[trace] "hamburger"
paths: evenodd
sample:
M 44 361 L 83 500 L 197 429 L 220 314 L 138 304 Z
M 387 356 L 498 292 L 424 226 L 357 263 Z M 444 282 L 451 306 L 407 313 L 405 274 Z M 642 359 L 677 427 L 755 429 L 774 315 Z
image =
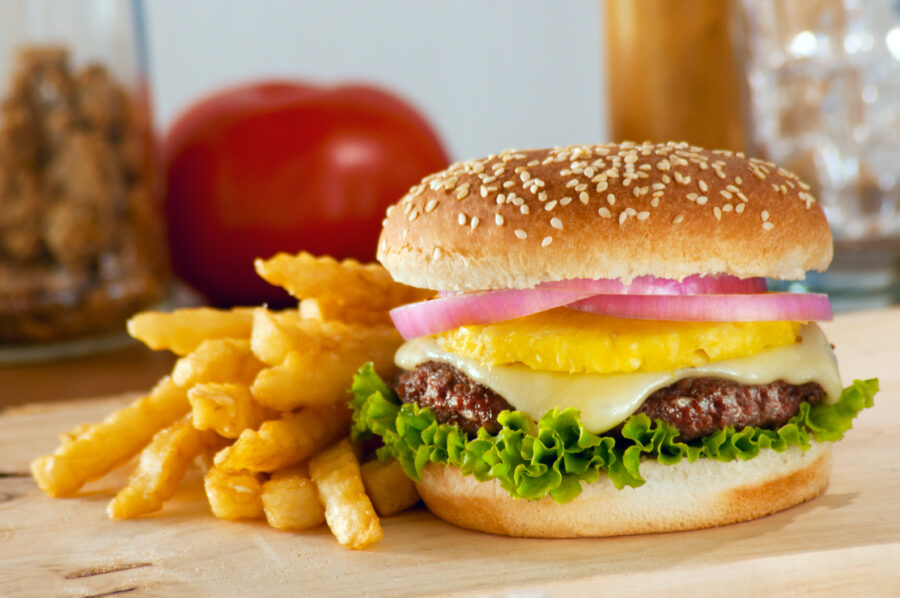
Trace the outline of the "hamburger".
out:
M 825 270 L 832 257 L 832 241 L 826 218 L 804 182 L 772 163 L 725 151 L 710 151 L 683 143 L 626 143 L 505 152 L 456 164 L 424 179 L 387 212 L 377 256 L 398 282 L 435 291 L 435 298 L 395 309 L 391 316 L 406 341 L 396 354 L 399 375 L 384 382 L 366 365 L 353 380 L 353 436 L 377 442 L 379 458 L 397 458 L 432 513 L 453 524 L 490 533 L 534 537 L 604 536 L 704 528 L 761 517 L 815 497 L 826 489 L 831 467 L 831 444 L 842 437 L 859 411 L 871 405 L 878 380 L 857 381 L 843 390 L 831 346 L 815 322 L 832 318 L 826 295 L 767 292 L 765 279 L 799 280 L 810 270 Z

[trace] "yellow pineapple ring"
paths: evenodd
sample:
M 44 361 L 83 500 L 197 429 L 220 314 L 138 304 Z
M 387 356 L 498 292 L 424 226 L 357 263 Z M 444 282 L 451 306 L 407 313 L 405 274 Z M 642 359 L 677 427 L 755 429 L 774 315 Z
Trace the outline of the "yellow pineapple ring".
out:
M 763 350 L 795 342 L 802 322 L 679 322 L 612 318 L 565 308 L 559 308 L 517 319 L 486 325 L 466 326 L 437 335 L 437 341 L 443 349 L 488 365 L 521 363 L 537 370 L 604 374 L 622 372 L 671 370 L 726 359 L 747 356 Z

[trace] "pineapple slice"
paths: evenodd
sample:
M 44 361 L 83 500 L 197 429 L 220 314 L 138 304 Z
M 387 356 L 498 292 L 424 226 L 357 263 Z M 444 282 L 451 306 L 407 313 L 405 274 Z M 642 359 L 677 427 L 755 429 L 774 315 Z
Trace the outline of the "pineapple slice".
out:
M 565 308 L 559 308 L 517 319 L 485 325 L 466 326 L 437 335 L 437 341 L 443 349 L 488 365 L 522 363 L 535 370 L 607 374 L 623 372 L 671 370 L 726 359 L 747 356 L 763 350 L 795 342 L 802 322 L 681 322 L 612 318 Z

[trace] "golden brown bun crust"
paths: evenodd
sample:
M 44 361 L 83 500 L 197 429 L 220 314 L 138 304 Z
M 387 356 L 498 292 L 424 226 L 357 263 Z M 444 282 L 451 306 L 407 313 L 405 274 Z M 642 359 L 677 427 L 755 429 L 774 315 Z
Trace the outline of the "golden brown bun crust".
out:
M 826 489 L 832 465 L 830 445 L 814 443 L 806 453 L 794 446 L 782 453 L 764 449 L 758 456 L 748 461 L 719 462 L 708 458 L 689 463 L 685 460 L 676 465 L 662 465 L 653 460 L 641 463 L 641 472 L 646 481 L 642 487 L 617 490 L 604 475 L 570 503 L 558 504 L 548 497 L 538 501 L 512 499 L 496 480 L 479 482 L 470 476 L 462 476 L 457 468 L 428 464 L 416 489 L 430 510 L 444 521 L 469 529 L 510 536 L 552 538 L 610 536 L 698 529 L 754 519 L 785 509 L 815 497 Z
M 704 150 L 684 144 L 579 146 L 523 151 L 508 150 L 496 156 L 456 164 L 426 178 L 387 212 L 377 256 L 398 281 L 418 287 L 440 290 L 467 290 L 532 287 L 543 281 L 577 278 L 617 278 L 626 281 L 641 275 L 680 279 L 692 274 L 726 273 L 744 278 L 762 276 L 785 279 L 802 279 L 808 270 L 825 270 L 832 258 L 832 238 L 823 212 L 799 178 L 773 164 L 725 152 Z

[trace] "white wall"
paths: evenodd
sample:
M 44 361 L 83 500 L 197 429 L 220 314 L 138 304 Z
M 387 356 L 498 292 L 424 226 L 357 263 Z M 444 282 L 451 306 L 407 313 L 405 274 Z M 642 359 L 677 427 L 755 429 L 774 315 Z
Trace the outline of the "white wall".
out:
M 146 10 L 157 123 L 164 129 L 190 102 L 219 87 L 247 79 L 266 76 L 291 76 L 332 83 L 353 78 L 380 83 L 410 98 L 436 126 L 454 158 L 479 157 L 507 147 L 537 147 L 606 140 L 606 131 L 597 0 L 334 0 L 330 1 L 248 0 L 146 0 Z

